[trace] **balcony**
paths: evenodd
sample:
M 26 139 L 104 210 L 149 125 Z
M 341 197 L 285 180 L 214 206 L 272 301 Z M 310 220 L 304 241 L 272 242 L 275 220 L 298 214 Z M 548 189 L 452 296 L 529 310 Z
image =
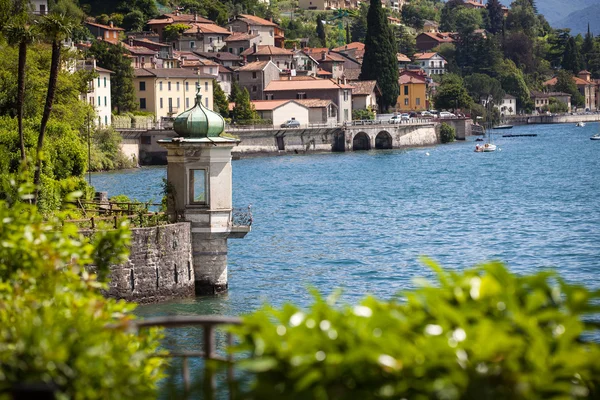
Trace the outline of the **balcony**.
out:
M 251 227 L 253 220 L 251 206 L 246 207 L 248 208 L 233 208 L 232 213 L 232 223 L 231 232 L 228 238 L 241 238 L 245 237 L 247 233 L 251 232 Z

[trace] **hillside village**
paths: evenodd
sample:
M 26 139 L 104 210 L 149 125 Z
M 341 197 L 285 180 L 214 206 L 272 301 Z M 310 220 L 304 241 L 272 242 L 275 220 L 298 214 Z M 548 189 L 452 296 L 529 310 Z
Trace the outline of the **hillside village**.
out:
M 415 21 L 409 10 L 425 2 L 397 0 L 380 0 L 388 15 L 387 22 L 392 29 L 397 29 L 399 50 L 407 39 L 406 53 L 397 52 L 398 84 L 397 102 L 388 110 L 381 109 L 382 89 L 376 80 L 361 80 L 365 43 L 351 40 L 348 18 L 366 10 L 365 5 L 355 1 L 323 0 L 299 0 L 297 12 L 324 12 L 317 15 L 316 30 L 321 24 L 323 39 L 326 24 L 330 37 L 340 28 L 347 30 L 340 46 L 325 46 L 325 39 L 318 48 L 312 39 L 286 36 L 286 29 L 272 18 L 241 13 L 221 24 L 190 10 L 173 9 L 139 23 L 143 28 L 129 31 L 115 24 L 108 16 L 86 17 L 83 23 L 90 35 L 87 39 L 72 42 L 88 60 L 78 62 L 78 67 L 96 70 L 97 76 L 83 97 L 95 107 L 99 126 L 111 125 L 115 107 L 110 88 L 116 74 L 99 59 L 94 61 L 93 43 L 103 42 L 108 46 L 117 48 L 130 63 L 133 72 L 131 89 L 135 106 L 141 112 L 151 113 L 157 121 L 171 118 L 193 105 L 197 89 L 202 94 L 204 105 L 239 123 L 246 119 L 259 119 L 279 126 L 293 116 L 302 124 L 341 124 L 356 119 L 373 118 L 375 113 L 405 113 L 411 116 L 430 116 L 428 110 L 445 109 L 469 115 L 486 113 L 485 106 L 492 103 L 502 117 L 524 113 L 594 111 L 599 108 L 600 77 L 586 70 L 587 62 L 582 60 L 570 79 L 575 86 L 568 91 L 556 72 L 562 65 L 546 68 L 545 73 L 532 72 L 538 82 L 524 82 L 528 87 L 515 88 L 490 68 L 464 68 L 458 59 L 460 47 L 472 39 L 492 48 L 497 47 L 492 40 L 501 34 L 480 26 L 489 24 L 489 5 L 482 0 L 452 0 L 446 4 L 433 2 L 442 16 L 441 22 L 420 18 Z M 456 101 L 448 103 L 436 97 L 445 84 L 444 74 L 455 76 L 469 69 L 476 75 L 489 75 L 493 86 L 497 82 L 504 83 L 491 100 L 492 90 L 470 90 L 481 84 L 469 81 L 471 73 L 463 73 L 460 84 L 467 87 L 472 104 Z M 462 11 L 484 15 L 482 20 L 469 28 L 453 21 L 455 30 L 447 32 L 449 18 L 443 12 L 458 13 Z M 244 119 L 233 115 L 238 93 L 247 91 L 253 109 Z M 498 4 L 504 26 L 527 0 L 513 2 L 515 10 Z M 44 0 L 35 0 L 36 13 L 46 14 L 48 6 Z M 486 55 L 473 48 L 473 63 L 478 65 Z M 216 84 L 230 101 L 226 105 L 221 93 L 212 93 Z M 501 63 L 502 53 L 489 56 L 497 57 L 496 64 Z M 504 79 L 524 79 L 517 70 L 517 76 Z M 353 30 L 356 18 L 351 21 Z

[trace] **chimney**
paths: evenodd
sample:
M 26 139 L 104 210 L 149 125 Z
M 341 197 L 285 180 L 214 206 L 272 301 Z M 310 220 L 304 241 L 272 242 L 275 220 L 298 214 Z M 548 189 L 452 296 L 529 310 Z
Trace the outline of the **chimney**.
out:
M 196 12 L 194 12 L 194 22 L 197 22 L 198 18 L 198 16 Z
M 113 27 L 113 22 L 111 21 L 110 20 L 109 25 L 112 29 L 114 26 Z
M 326 53 L 327 52 L 323 51 L 321 53 L 321 60 L 324 61 L 326 60 Z

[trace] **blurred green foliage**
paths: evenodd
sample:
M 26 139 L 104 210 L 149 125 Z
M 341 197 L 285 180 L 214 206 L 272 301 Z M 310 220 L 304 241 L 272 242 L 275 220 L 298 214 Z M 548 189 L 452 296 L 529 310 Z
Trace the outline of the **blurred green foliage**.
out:
M 95 275 L 86 270 L 85 265 L 94 264 L 100 277 L 106 277 L 109 265 L 122 262 L 126 259 L 130 233 L 126 225 L 121 225 L 118 229 L 98 234 L 92 239 L 84 238 L 73 224 L 63 224 L 58 216 L 44 220 L 34 207 L 25 202 L 0 202 L 0 307 L 0 399 L 18 385 L 44 384 L 53 389 L 59 399 L 155 398 L 156 383 L 162 376 L 163 359 L 155 357 L 161 332 L 154 330 L 144 331 L 138 334 L 125 330 L 125 323 L 133 318 L 132 312 L 136 305 L 104 298 L 100 291 L 106 286 Z M 31 187 L 22 186 L 15 191 L 26 199 L 32 191 Z
M 600 344 L 589 340 L 590 336 L 598 337 L 598 324 L 586 323 L 588 314 L 599 312 L 600 292 L 592 292 L 581 286 L 568 284 L 553 272 L 542 272 L 527 276 L 511 274 L 502 263 L 493 262 L 460 272 L 446 272 L 429 259 L 424 261 L 437 272 L 437 282 L 418 281 L 418 289 L 403 293 L 403 298 L 384 302 L 369 296 L 356 306 L 336 305 L 336 294 L 324 299 L 316 292 L 314 304 L 306 311 L 288 303 L 279 309 L 267 306 L 245 317 L 243 325 L 231 329 L 242 339 L 234 351 L 251 357 L 237 363 L 251 376 L 252 384 L 240 386 L 240 398 L 337 399 L 404 398 L 409 399 L 547 399 L 600 398 Z

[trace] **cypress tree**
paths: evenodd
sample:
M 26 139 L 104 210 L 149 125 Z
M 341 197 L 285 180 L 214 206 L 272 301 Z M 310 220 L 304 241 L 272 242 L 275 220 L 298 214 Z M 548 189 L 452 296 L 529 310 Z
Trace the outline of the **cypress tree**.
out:
M 213 97 L 214 111 L 219 113 L 223 118 L 228 117 L 229 113 L 229 102 L 224 92 L 219 83 L 215 80 L 213 80 Z
M 566 44 L 562 62 L 562 68 L 575 74 L 581 71 L 583 64 L 580 51 L 574 37 L 570 37 Z
M 367 16 L 367 32 L 365 42 L 365 51 L 359 80 L 376 80 L 382 91 L 382 95 L 380 101 L 381 110 L 386 110 L 391 106 L 395 105 L 399 91 L 398 76 L 397 51 L 394 37 L 386 16 L 381 4 L 381 0 L 371 0 L 369 10 Z
M 321 43 L 322 47 L 326 47 L 326 34 L 322 19 L 322 15 L 319 15 L 317 18 L 316 32 L 319 39 Z
M 504 21 L 504 14 L 502 9 L 502 5 L 500 4 L 499 0 L 488 0 L 487 7 L 488 14 L 487 25 L 487 29 L 490 33 L 495 34 L 502 32 L 503 25 Z
M 585 67 L 589 69 L 589 62 L 592 54 L 594 50 L 594 42 L 593 35 L 591 34 L 589 22 L 588 23 L 588 29 L 583 42 L 581 50 L 582 57 L 585 63 Z
M 236 97 L 235 105 L 232 111 L 232 115 L 233 119 L 237 122 L 247 122 L 259 119 L 254 106 L 250 101 L 250 97 L 247 89 L 243 87 L 238 93 Z

